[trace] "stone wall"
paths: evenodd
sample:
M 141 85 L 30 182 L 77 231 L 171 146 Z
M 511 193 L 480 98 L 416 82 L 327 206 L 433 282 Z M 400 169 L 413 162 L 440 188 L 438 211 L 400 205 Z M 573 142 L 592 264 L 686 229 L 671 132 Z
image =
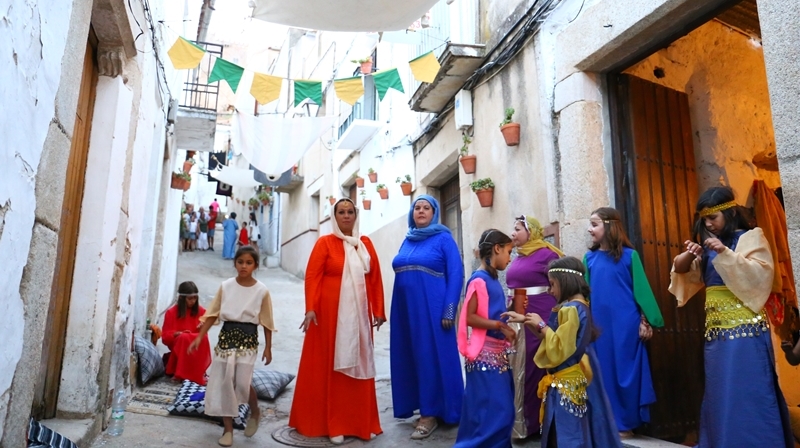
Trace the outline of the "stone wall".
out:
M 555 161 L 552 157 L 553 142 L 550 115 L 543 112 L 543 98 L 536 82 L 540 75 L 538 50 L 535 45 L 528 45 L 504 70 L 473 90 L 473 128 L 469 153 L 477 156 L 476 174 L 465 174 L 458 163 L 458 149 L 462 144 L 462 134 L 455 127 L 451 113 L 439 118 L 442 124 L 436 135 L 418 153 L 415 160 L 417 175 L 422 183 L 418 193 L 440 185 L 452 175 L 459 175 L 462 216 L 462 233 L 466 272 L 471 272 L 472 253 L 482 232 L 489 228 L 497 228 L 510 235 L 513 229 L 513 217 L 524 214 L 536 216 L 544 225 L 560 220 L 554 195 L 549 192 L 556 187 L 553 175 Z M 507 147 L 498 126 L 504 117 L 504 110 L 509 107 L 516 109 L 512 120 L 521 124 L 520 146 Z M 495 184 L 493 207 L 481 208 L 469 185 L 473 181 L 489 177 Z
M 781 184 L 776 162 L 774 170 L 760 168 L 753 164 L 754 157 L 766 155 L 775 158 L 775 144 L 762 47 L 760 43 L 718 21 L 711 21 L 624 72 L 684 93 L 688 95 L 698 176 L 698 184 L 701 191 L 721 183 L 731 186 L 742 203 L 746 202 L 754 179 L 763 179 L 770 188 L 777 188 Z M 656 77 L 654 73 L 657 67 L 663 71 L 662 77 Z
M 17 150 L 3 152 L 8 167 L 16 166 L 15 175 L 5 176 L 0 194 L 1 213 L 0 246 L 8 255 L 7 272 L 0 282 L 8 300 L 0 304 L 9 343 L 0 348 L 0 357 L 6 360 L 0 372 L 0 446 L 22 446 L 39 373 L 58 244 L 64 187 L 90 22 L 94 16 L 103 19 L 95 29 L 99 42 L 98 59 L 99 71 L 78 248 L 58 407 L 59 415 L 69 417 L 94 417 L 93 431 L 103 422 L 105 399 L 112 389 L 130 385 L 130 334 L 134 329 L 141 333 L 151 290 L 149 282 L 159 283 L 160 269 L 152 269 L 153 259 L 163 259 L 165 245 L 175 251 L 170 235 L 155 243 L 157 217 L 167 213 L 160 205 L 165 183 L 162 162 L 165 157 L 167 91 L 180 92 L 173 72 L 166 66 L 167 84 L 156 85 L 158 74 L 152 50 L 140 58 L 133 45 L 132 14 L 144 23 L 142 7 L 129 9 L 122 2 L 77 0 L 41 8 L 27 4 L 10 9 L 1 29 L 6 41 L 15 43 L 3 57 L 8 57 L 2 77 L 16 87 L 4 91 L 3 104 L 16 104 L 15 117 L 3 120 L 8 146 Z M 150 4 L 155 21 L 166 18 L 161 3 Z M 161 53 L 166 50 L 160 35 L 156 37 Z M 146 32 L 141 45 L 152 42 Z
M 0 293 L 4 298 L 0 303 L 0 323 L 4 330 L 4 342 L 0 348 L 0 357 L 3 361 L 0 371 L 0 446 L 24 446 L 26 425 L 39 366 L 44 329 L 49 301 L 59 229 L 66 160 L 70 147 L 92 1 L 57 2 L 44 8 L 32 2 L 17 5 L 1 13 L 0 38 L 7 43 L 0 52 L 0 76 L 9 87 L 0 93 L 0 103 L 14 106 L 5 108 L 0 127 L 5 149 L 0 155 L 6 174 L 0 182 L 0 249 L 4 255 L 4 275 L 0 276 Z

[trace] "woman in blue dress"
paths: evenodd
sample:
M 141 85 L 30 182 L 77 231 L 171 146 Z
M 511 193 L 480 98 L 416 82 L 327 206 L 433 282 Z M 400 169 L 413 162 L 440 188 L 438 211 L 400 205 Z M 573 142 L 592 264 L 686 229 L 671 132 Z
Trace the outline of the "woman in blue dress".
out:
M 598 336 L 598 330 L 594 325 L 587 300 L 590 290 L 584 278 L 585 269 L 581 262 L 573 256 L 551 261 L 548 268 L 549 292 L 559 300 L 546 322 L 537 313 L 528 313 L 525 317 L 509 311 L 509 322 L 523 322 L 542 341 L 534 358 L 536 365 L 547 370 L 547 374 L 539 383 L 538 392 L 543 401 L 540 417 L 542 432 L 541 446 L 545 448 L 555 447 L 568 448 L 617 448 L 622 446 L 603 385 L 602 376 L 591 343 Z
M 511 446 L 511 435 L 515 419 L 514 392 L 514 381 L 508 358 L 517 332 L 502 321 L 506 301 L 503 287 L 497 279 L 497 271 L 505 269 L 510 262 L 510 256 L 513 246 L 511 238 L 495 228 L 482 233 L 478 246 L 482 268 L 474 272 L 467 284 L 467 291 L 458 324 L 458 347 L 465 359 L 466 383 L 463 408 L 455 448 L 506 448 Z M 471 334 L 466 330 L 471 326 Z
M 733 191 L 725 186 L 708 189 L 699 199 L 696 208 L 697 216 L 692 239 L 685 242 L 686 251 L 675 257 L 669 291 L 674 294 L 680 307 L 705 286 L 706 338 L 704 353 L 705 386 L 700 417 L 699 448 L 730 447 L 794 447 L 787 407 L 777 379 L 772 343 L 764 306 L 770 294 L 775 273 L 770 247 L 761 228 L 751 228 L 734 199 Z
M 409 230 L 397 256 L 393 260 L 395 275 L 390 320 L 390 355 L 394 417 L 399 418 L 410 418 L 417 409 L 421 415 L 411 439 L 425 439 L 438 427 L 438 418 L 449 424 L 459 423 L 462 404 L 463 384 L 454 326 L 455 316 L 464 280 L 463 266 L 458 248 L 448 228 L 439 223 L 440 210 L 438 202 L 431 196 L 421 195 L 414 200 L 408 215 Z
M 232 212 L 229 216 L 230 217 L 223 222 L 223 234 L 224 238 L 223 243 L 223 259 L 233 259 L 235 254 L 236 248 L 237 231 L 239 227 L 236 221 L 236 213 Z
M 632 437 L 632 430 L 650 421 L 649 406 L 656 401 L 645 342 L 653 335 L 652 327 L 664 326 L 663 318 L 648 281 L 638 254 L 633 248 L 626 235 L 617 210 L 605 207 L 594 211 L 590 218 L 589 233 L 592 239 L 592 247 L 584 258 L 587 273 L 586 280 L 591 289 L 591 310 L 592 318 L 602 334 L 594 344 L 599 361 L 605 388 L 613 410 L 618 429 L 623 437 Z

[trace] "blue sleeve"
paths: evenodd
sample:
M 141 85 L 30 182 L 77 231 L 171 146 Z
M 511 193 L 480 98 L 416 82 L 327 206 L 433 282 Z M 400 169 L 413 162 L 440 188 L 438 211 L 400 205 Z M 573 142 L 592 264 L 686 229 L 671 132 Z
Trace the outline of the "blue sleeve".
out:
M 447 319 L 454 320 L 460 299 L 464 281 L 464 272 L 463 263 L 457 245 L 451 235 L 447 232 L 442 239 L 442 249 L 445 261 L 445 274 L 446 288 L 444 298 L 443 319 Z

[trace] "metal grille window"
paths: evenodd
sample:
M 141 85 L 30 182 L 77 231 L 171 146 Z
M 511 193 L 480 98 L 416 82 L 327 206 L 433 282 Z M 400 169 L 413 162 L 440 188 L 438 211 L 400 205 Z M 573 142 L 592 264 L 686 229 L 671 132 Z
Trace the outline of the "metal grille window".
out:
M 338 136 L 341 137 L 354 120 L 358 119 L 373 120 L 377 120 L 377 91 L 372 76 L 366 76 L 364 79 L 364 85 L 365 93 L 353 107 L 351 114 L 348 117 L 339 127 Z
M 195 69 L 187 71 L 186 79 L 184 85 L 184 92 L 180 107 L 199 110 L 203 110 L 216 111 L 218 105 L 219 85 L 219 81 L 209 84 L 208 78 L 213 66 L 212 57 L 205 57 L 199 67 Z M 203 49 L 210 55 L 222 58 L 223 54 L 223 45 L 204 42 L 194 42 L 194 44 Z

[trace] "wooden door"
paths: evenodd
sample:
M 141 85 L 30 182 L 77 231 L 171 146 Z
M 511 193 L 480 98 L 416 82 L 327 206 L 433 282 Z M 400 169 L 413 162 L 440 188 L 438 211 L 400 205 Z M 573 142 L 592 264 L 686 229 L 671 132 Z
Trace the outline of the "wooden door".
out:
M 647 429 L 654 437 L 679 439 L 697 430 L 704 383 L 703 338 L 705 317 L 703 295 L 699 294 L 681 309 L 677 309 L 675 298 L 668 291 L 672 261 L 683 249 L 683 241 L 690 238 L 694 207 L 698 193 L 688 100 L 688 95 L 627 75 L 612 75 L 610 79 L 613 135 L 615 143 L 614 160 L 616 202 L 623 215 L 632 242 L 640 253 L 647 275 L 665 319 L 665 327 L 657 330 L 649 345 L 650 360 L 657 401 L 651 408 L 651 423 Z
M 458 246 L 463 260 L 462 228 L 461 223 L 460 192 L 459 179 L 457 175 L 444 184 L 440 189 L 441 194 L 440 213 L 440 218 L 443 224 L 449 228 Z
M 76 116 L 67 169 L 55 269 L 39 374 L 33 405 L 32 414 L 38 419 L 55 417 L 66 336 L 66 331 L 80 218 L 85 182 L 85 176 L 97 80 L 97 72 L 93 54 L 93 44 L 88 42 L 85 54 Z

